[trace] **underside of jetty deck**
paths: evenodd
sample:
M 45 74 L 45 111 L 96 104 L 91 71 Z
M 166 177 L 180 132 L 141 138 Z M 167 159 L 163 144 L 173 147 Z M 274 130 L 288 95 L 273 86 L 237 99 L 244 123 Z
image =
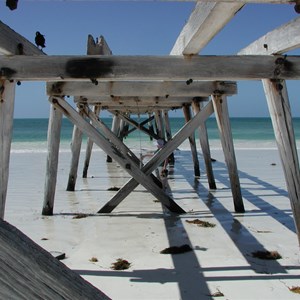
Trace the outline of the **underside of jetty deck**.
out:
M 189 139 L 194 167 L 194 177 L 201 177 L 196 144 L 195 133 L 199 134 L 200 146 L 203 156 L 210 189 L 217 189 L 211 162 L 209 143 L 205 121 L 213 115 L 217 122 L 231 186 L 234 211 L 241 213 L 245 212 L 238 173 L 227 105 L 230 96 L 238 93 L 237 80 L 261 80 L 265 93 L 280 155 L 299 239 L 300 241 L 300 181 L 299 164 L 292 122 L 286 80 L 300 80 L 300 56 L 287 55 L 289 51 L 300 48 L 300 33 L 299 2 L 262 0 L 257 2 L 272 2 L 271 8 L 278 3 L 289 5 L 291 10 L 295 10 L 295 19 L 275 29 L 243 49 L 235 55 L 227 56 L 202 56 L 201 51 L 217 34 L 249 1 L 206 2 L 197 1 L 188 21 L 178 36 L 168 56 L 115 56 L 102 35 L 95 40 L 90 34 L 87 38 L 87 53 L 80 56 L 55 56 L 47 55 L 6 25 L 0 22 L 0 90 L 1 94 L 0 111 L 0 150 L 2 154 L 0 160 L 0 216 L 4 218 L 7 188 L 15 92 L 15 84 L 24 81 L 42 81 L 46 83 L 48 99 L 51 105 L 48 134 L 48 152 L 44 199 L 42 214 L 53 215 L 58 162 L 61 122 L 63 116 L 67 117 L 74 125 L 71 152 L 71 164 L 67 191 L 75 190 L 83 134 L 87 135 L 88 139 L 83 176 L 86 178 L 93 144 L 104 150 L 107 155 L 107 163 L 114 160 L 132 177 L 98 212 L 109 213 L 131 193 L 139 184 L 161 202 L 164 208 L 175 214 L 186 213 L 163 188 L 154 172 L 185 140 Z M 153 139 L 162 139 L 167 143 L 144 166 L 140 159 L 123 141 L 125 135 L 130 133 L 129 127 L 146 133 Z M 179 132 L 172 136 L 169 119 L 169 112 L 175 109 L 181 110 L 186 122 Z M 109 111 L 113 116 L 112 128 L 108 128 L 101 119 L 102 111 Z M 143 115 L 144 121 L 137 121 Z

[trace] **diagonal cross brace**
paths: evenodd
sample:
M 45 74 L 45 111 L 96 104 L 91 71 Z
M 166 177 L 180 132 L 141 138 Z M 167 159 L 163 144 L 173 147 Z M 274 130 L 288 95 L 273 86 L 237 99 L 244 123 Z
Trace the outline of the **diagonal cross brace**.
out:
M 213 107 L 212 101 L 209 101 L 205 107 L 200 111 L 188 122 L 181 128 L 165 146 L 161 149 L 143 166 L 142 171 L 147 175 L 153 172 L 158 165 L 163 161 L 183 142 L 191 135 L 200 124 L 204 123 L 210 115 L 214 112 Z M 111 200 L 98 211 L 100 213 L 108 213 L 112 211 L 117 206 L 138 186 L 138 182 L 133 178 L 125 184 Z
M 128 154 L 131 158 L 138 166 L 140 165 L 140 161 L 136 155 L 116 136 L 114 132 L 107 127 L 104 122 L 102 122 L 100 118 L 89 108 L 87 104 L 86 105 L 85 103 L 83 112 L 92 122 L 93 126 L 102 130 L 105 137 L 109 139 L 111 143 L 112 143 L 119 149 L 124 153 L 128 153 Z M 151 172 L 150 176 L 152 180 L 153 181 L 161 188 L 162 186 L 160 180 L 158 180 Z
M 172 212 L 180 214 L 185 212 L 180 206 L 176 204 L 174 200 L 164 193 L 164 191 L 155 184 L 139 167 L 129 154 L 121 151 L 100 133 L 88 122 L 74 110 L 72 106 L 67 103 L 63 98 L 57 97 L 50 97 L 49 100 L 55 108 L 59 109 L 67 118 L 83 132 L 89 136 L 93 141 L 116 161 L 125 170 L 158 199 L 160 200 L 162 204 Z

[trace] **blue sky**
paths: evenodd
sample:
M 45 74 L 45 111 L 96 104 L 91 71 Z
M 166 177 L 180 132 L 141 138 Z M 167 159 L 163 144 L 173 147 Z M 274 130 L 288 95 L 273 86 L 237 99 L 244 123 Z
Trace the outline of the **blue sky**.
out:
M 86 44 L 88 33 L 95 37 L 103 35 L 115 55 L 167 55 L 172 48 L 178 35 L 183 27 L 193 9 L 195 2 L 165 2 L 149 1 L 145 2 L 127 1 L 49 1 L 19 0 L 18 10 L 10 11 L 5 5 L 5 0 L 0 3 L 0 20 L 34 43 L 35 31 L 40 31 L 46 37 L 46 47 L 44 51 L 49 55 L 84 55 L 86 51 Z M 248 4 L 235 17 L 214 39 L 200 54 L 207 55 L 226 55 L 235 54 L 250 43 L 271 30 L 299 16 L 295 13 L 293 5 L 269 4 Z M 233 117 L 264 117 L 269 115 L 265 98 L 261 83 L 257 81 L 238 82 L 238 95 L 228 98 L 230 114 Z M 22 82 L 21 86 L 17 86 L 15 110 L 15 118 L 44 118 L 49 116 L 49 105 L 45 90 L 45 84 L 40 82 Z M 289 80 L 288 84 L 290 101 L 294 117 L 300 117 L 299 82 Z M 287 54 L 299 55 L 300 51 L 298 50 Z

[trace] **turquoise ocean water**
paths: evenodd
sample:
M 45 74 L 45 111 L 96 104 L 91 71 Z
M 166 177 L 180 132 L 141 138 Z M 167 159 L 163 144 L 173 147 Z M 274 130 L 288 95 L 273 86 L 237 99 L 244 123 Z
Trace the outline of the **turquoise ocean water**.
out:
M 268 118 L 230 118 L 235 148 L 249 149 L 264 148 L 276 148 L 276 145 L 271 120 Z M 47 137 L 48 119 L 15 119 L 14 124 L 12 152 L 47 152 Z M 125 143 L 132 148 L 139 149 L 149 149 L 154 144 L 147 136 L 135 130 L 125 139 Z M 70 151 L 70 144 L 72 136 L 73 125 L 67 119 L 63 119 L 61 134 L 61 151 Z M 211 148 L 220 148 L 220 142 L 218 130 L 215 118 L 211 118 L 207 120 L 208 134 Z M 184 118 L 170 118 L 171 129 L 174 136 L 184 123 Z M 300 118 L 294 118 L 293 123 L 298 149 L 300 146 Z M 102 119 L 109 128 L 111 128 L 112 118 Z M 198 134 L 196 131 L 196 137 L 198 140 Z M 182 147 L 186 147 L 187 144 L 183 144 Z M 84 135 L 84 141 L 87 139 Z M 143 121 L 142 117 L 139 121 Z

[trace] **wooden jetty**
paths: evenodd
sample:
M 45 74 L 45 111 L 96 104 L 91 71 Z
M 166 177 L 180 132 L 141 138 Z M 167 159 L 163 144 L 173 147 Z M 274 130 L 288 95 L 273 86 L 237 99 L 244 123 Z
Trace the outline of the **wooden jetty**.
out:
M 285 56 L 286 52 L 300 46 L 299 17 L 269 33 L 235 55 L 227 56 L 203 56 L 199 53 L 248 1 L 233 1 L 221 2 L 216 0 L 213 2 L 195 1 L 195 7 L 168 56 L 114 56 L 104 38 L 100 37 L 96 43 L 90 35 L 88 39 L 87 55 L 77 56 L 47 56 L 1 22 L 0 45 L 0 83 L 1 97 L 0 110 L 1 130 L 0 147 L 1 152 L 0 213 L 4 218 L 12 127 L 15 83 L 19 81 L 46 81 L 51 111 L 49 121 L 47 171 L 45 182 L 45 195 L 42 212 L 45 215 L 53 215 L 59 149 L 61 120 L 64 115 L 74 124 L 71 165 L 67 190 L 73 191 L 75 187 L 78 169 L 78 162 L 83 133 L 88 136 L 86 164 L 82 175 L 86 176 L 93 142 L 105 151 L 109 159 L 114 160 L 132 177 L 99 212 L 110 212 L 131 193 L 136 186 L 140 184 L 156 197 L 172 213 L 181 214 L 185 211 L 161 188 L 159 181 L 152 173 L 164 160 L 168 158 L 181 143 L 189 138 L 194 166 L 194 175 L 200 177 L 200 172 L 194 133 L 199 130 L 200 146 L 203 154 L 210 189 L 216 188 L 210 154 L 209 144 L 205 122 L 214 113 L 219 129 L 221 142 L 229 175 L 235 212 L 245 212 L 240 185 L 227 105 L 228 97 L 237 93 L 237 80 L 261 80 L 264 87 L 284 172 L 298 235 L 300 243 L 300 180 L 299 165 L 285 80 L 300 80 L 300 56 Z M 141 167 L 140 160 L 123 142 L 121 133 L 127 123 L 155 139 L 161 138 L 167 141 L 164 147 L 154 155 L 150 161 Z M 174 109 L 182 109 L 186 122 L 179 132 L 172 136 L 168 121 L 168 112 Z M 114 116 L 112 129 L 107 128 L 101 119 L 101 110 L 109 110 Z M 145 123 L 138 123 L 132 116 L 141 114 L 149 116 Z M 77 109 L 67 102 L 65 95 L 73 96 Z M 153 132 L 147 124 L 155 119 L 157 131 Z M 260 0 L 255 2 L 292 3 L 284 0 L 277 1 Z M 295 4 L 295 10 L 299 11 L 299 0 Z M 20 43 L 23 50 L 20 54 Z

